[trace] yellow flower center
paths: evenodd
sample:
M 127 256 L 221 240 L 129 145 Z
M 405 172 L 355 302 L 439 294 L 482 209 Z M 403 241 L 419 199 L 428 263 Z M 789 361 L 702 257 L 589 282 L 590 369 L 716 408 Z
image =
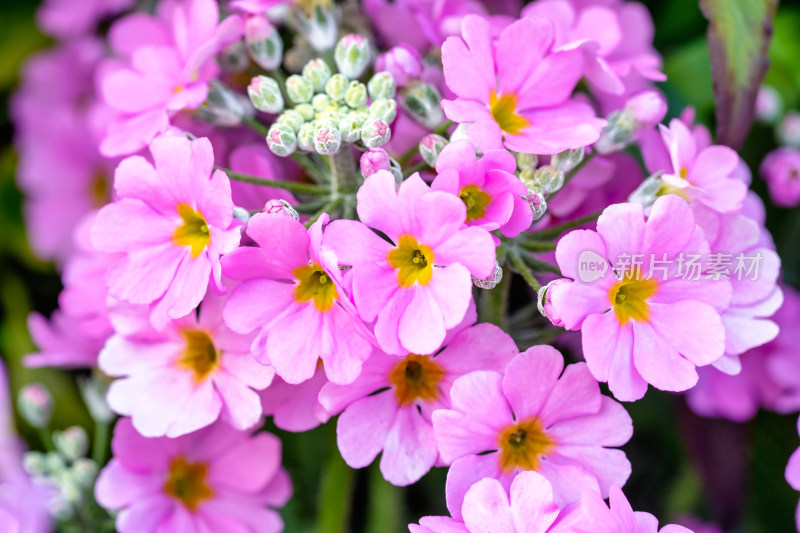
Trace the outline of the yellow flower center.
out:
M 445 376 L 445 369 L 426 355 L 408 354 L 405 358 L 396 364 L 389 373 L 389 381 L 394 387 L 398 405 L 403 406 L 411 405 L 418 398 L 429 403 L 438 400 L 441 394 L 439 384 Z
M 98 171 L 93 176 L 89 184 L 89 192 L 93 205 L 97 207 L 101 207 L 108 203 L 109 199 L 109 181 L 107 176 L 104 172 Z
M 524 128 L 530 125 L 530 121 L 520 115 L 516 112 L 517 98 L 516 94 L 504 94 L 499 97 L 493 89 L 490 93 L 490 112 L 495 121 L 503 132 L 513 135 L 519 135 Z
M 182 356 L 178 362 L 179 366 L 194 373 L 195 382 L 199 383 L 206 379 L 219 365 L 219 359 L 221 355 L 217 350 L 209 334 L 205 331 L 197 329 L 183 329 L 181 333 L 186 343 L 186 346 Z
M 193 512 L 197 510 L 201 503 L 213 497 L 214 493 L 206 482 L 209 467 L 204 463 L 190 463 L 182 456 L 178 456 L 170 465 L 168 478 L 165 483 L 163 489 L 166 494 L 178 500 L 188 509 Z
M 329 276 L 318 263 L 299 267 L 293 270 L 293 274 L 298 281 L 294 293 L 295 302 L 304 303 L 312 300 L 316 308 L 322 312 L 326 312 L 332 308 L 335 300 L 339 297 L 336 287 Z
M 397 247 L 387 254 L 387 259 L 390 265 L 397 270 L 398 284 L 402 287 L 410 287 L 416 282 L 422 285 L 428 284 L 432 278 L 434 256 L 430 247 L 419 243 L 415 238 L 409 235 L 403 235 L 399 237 Z
M 549 454 L 554 448 L 556 443 L 544 430 L 542 422 L 539 418 L 533 417 L 508 426 L 500 433 L 498 438 L 500 450 L 499 465 L 502 472 L 509 473 L 518 468 L 525 470 L 539 470 L 541 456 Z
M 627 325 L 631 319 L 641 322 L 647 322 L 649 318 L 649 309 L 648 300 L 657 292 L 658 284 L 655 279 L 631 279 L 627 277 L 612 286 L 609 291 L 609 300 L 621 325 Z
M 209 245 L 210 239 L 209 228 L 201 212 L 195 210 L 189 205 L 185 203 L 178 203 L 177 210 L 179 215 L 184 223 L 176 229 L 173 235 L 173 242 L 180 246 L 187 246 L 191 247 L 192 258 L 196 258 Z
M 463 187 L 458 195 L 467 208 L 467 222 L 483 218 L 486 213 L 486 208 L 491 200 L 491 196 L 487 193 L 481 190 L 478 186 L 473 184 Z

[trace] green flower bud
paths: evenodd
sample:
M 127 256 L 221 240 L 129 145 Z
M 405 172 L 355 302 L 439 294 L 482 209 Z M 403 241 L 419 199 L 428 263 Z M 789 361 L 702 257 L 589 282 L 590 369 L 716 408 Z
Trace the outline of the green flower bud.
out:
M 260 75 L 252 78 L 247 90 L 250 99 L 255 108 L 262 112 L 271 113 L 280 113 L 284 107 L 284 102 L 279 85 L 275 79 Z
M 404 107 L 409 114 L 418 122 L 428 128 L 434 129 L 442 123 L 443 119 L 443 113 L 440 104 L 441 100 L 441 96 L 436 88 L 430 84 L 426 83 L 418 83 L 408 87 L 403 91 L 404 99 Z
M 314 94 L 314 89 L 310 81 L 299 75 L 290 75 L 286 81 L 286 89 L 288 98 L 295 104 L 307 103 L 311 100 Z
M 539 189 L 546 194 L 552 194 L 560 190 L 564 183 L 565 177 L 564 172 L 551 165 L 545 165 L 535 170 L 533 174 L 533 182 L 538 185 Z
M 324 91 L 326 82 L 330 79 L 331 75 L 330 69 L 324 60 L 317 58 L 308 62 L 302 69 L 302 76 L 311 83 L 315 91 L 320 92 Z
M 348 143 L 354 143 L 360 138 L 361 132 L 361 122 L 354 114 L 350 113 L 341 118 L 338 124 L 338 128 L 341 134 L 342 141 Z
M 283 43 L 278 32 L 265 16 L 251 16 L 247 17 L 245 25 L 245 40 L 248 54 L 259 66 L 266 70 L 273 70 L 280 66 L 283 56 Z
M 18 398 L 18 409 L 22 418 L 26 420 L 32 427 L 39 428 L 44 428 L 48 425 L 52 415 L 53 405 L 52 397 L 47 388 L 43 385 L 39 383 L 35 383 L 24 386 L 20 391 Z
M 345 101 L 348 106 L 354 109 L 356 109 L 365 105 L 367 100 L 367 88 L 363 83 L 356 81 L 352 81 L 345 94 Z
M 447 139 L 439 135 L 433 134 L 429 134 L 422 139 L 419 145 L 419 151 L 424 161 L 431 167 L 435 167 L 436 160 L 441 152 L 448 143 Z
M 294 109 L 299 112 L 305 121 L 312 121 L 315 117 L 316 112 L 311 104 L 297 104 Z
M 334 59 L 339 70 L 346 77 L 352 79 L 358 79 L 370 63 L 371 56 L 369 41 L 363 36 L 358 34 L 349 34 L 341 38 L 336 45 L 334 52 Z
M 69 461 L 73 461 L 85 455 L 88 449 L 88 438 L 85 431 L 80 426 L 74 426 L 61 431 L 56 431 L 53 435 L 53 442 L 57 450 Z
M 310 122 L 306 122 L 301 127 L 297 135 L 297 144 L 300 149 L 309 152 L 314 151 L 314 138 L 315 128 L 314 124 Z
M 276 123 L 287 125 L 296 133 L 298 132 L 302 124 L 306 122 L 302 114 L 296 109 L 288 109 L 278 117 Z
M 314 133 L 314 148 L 317 153 L 324 155 L 330 155 L 338 152 L 341 146 L 342 139 L 341 134 L 338 129 L 330 125 L 324 125 L 316 129 Z
M 331 49 L 336 42 L 338 30 L 336 18 L 332 9 L 324 6 L 322 2 L 315 2 L 312 14 L 308 18 L 302 9 L 292 10 L 295 25 L 301 34 L 306 38 L 313 49 L 319 52 Z
M 396 91 L 396 87 L 395 80 L 389 72 L 383 71 L 375 74 L 368 83 L 369 96 L 374 100 L 381 98 L 394 98 Z
M 230 89 L 216 80 L 212 80 L 209 84 L 207 100 L 193 112 L 198 119 L 211 124 L 223 127 L 235 127 L 240 125 L 243 117 L 252 117 L 255 112 L 248 98 Z
M 276 155 L 283 157 L 291 155 L 295 150 L 297 146 L 297 139 L 294 130 L 289 126 L 284 124 L 274 123 L 270 128 L 266 137 L 267 144 L 271 151 Z
M 349 85 L 349 82 L 346 77 L 341 74 L 334 74 L 327 82 L 325 86 L 325 91 L 332 100 L 338 102 L 343 101 Z
M 396 116 L 397 110 L 396 102 L 392 99 L 381 98 L 373 101 L 369 108 L 369 117 L 379 118 L 390 125 L 393 122 Z
M 328 107 L 331 102 L 330 97 L 326 94 L 318 94 L 313 97 L 311 101 L 311 105 L 316 112 L 322 111 Z
M 555 154 L 551 157 L 551 165 L 562 172 L 568 172 L 574 168 L 583 160 L 585 153 L 584 147 L 576 149 L 568 149 L 559 153 Z
M 369 148 L 377 148 L 387 143 L 391 137 L 391 130 L 388 124 L 383 120 L 376 118 L 370 118 L 362 124 L 361 135 L 361 139 L 365 146 Z
M 526 169 L 535 169 L 538 164 L 538 155 L 534 154 L 514 153 L 517 162 L 517 166 L 518 170 L 522 171 Z

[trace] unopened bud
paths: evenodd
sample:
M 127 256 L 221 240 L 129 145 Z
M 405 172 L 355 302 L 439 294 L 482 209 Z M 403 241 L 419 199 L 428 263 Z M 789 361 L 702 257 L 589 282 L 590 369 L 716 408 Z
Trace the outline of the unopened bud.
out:
M 544 165 L 533 172 L 532 182 L 545 194 L 552 194 L 560 190 L 564 183 L 565 177 L 564 172 L 551 165 Z
M 795 112 L 791 112 L 786 114 L 779 126 L 778 133 L 778 137 L 782 144 L 800 149 L 800 113 Z
M 628 201 L 641 204 L 646 208 L 650 207 L 654 203 L 662 189 L 664 182 L 661 178 L 659 173 L 646 178 L 629 196 Z
M 447 139 L 437 134 L 427 134 L 421 141 L 419 145 L 419 151 L 421 156 L 427 165 L 431 167 L 435 167 L 436 161 L 441 152 L 448 143 Z
M 492 289 L 496 287 L 502 280 L 503 276 L 503 271 L 498 261 L 496 259 L 495 264 L 495 268 L 492 276 L 486 279 L 480 279 L 472 275 L 472 281 L 475 286 L 482 289 Z
M 391 165 L 389 154 L 384 150 L 380 148 L 368 150 L 362 154 L 360 161 L 360 169 L 365 178 L 370 176 L 380 170 L 390 170 Z
M 100 422 L 111 422 L 116 416 L 109 406 L 106 400 L 108 389 L 108 380 L 103 378 L 98 373 L 94 373 L 90 378 L 78 378 L 79 390 L 86 406 L 93 420 Z
M 286 81 L 286 90 L 288 98 L 295 104 L 309 103 L 314 95 L 314 89 L 310 81 L 299 75 L 290 75 Z
M 617 152 L 625 148 L 632 141 L 632 135 L 636 128 L 635 116 L 631 110 L 624 109 L 621 111 L 616 111 L 609 115 L 607 124 L 601 132 L 600 137 L 594 146 L 597 152 L 603 154 L 607 154 Z
M 274 70 L 280 66 L 283 56 L 283 44 L 280 35 L 277 30 L 264 15 L 252 15 L 247 17 L 245 28 L 245 40 L 248 53 L 255 63 L 266 70 Z
M 250 64 L 250 60 L 244 46 L 243 42 L 239 40 L 225 47 L 218 56 L 218 60 L 222 69 L 229 72 L 242 72 L 248 69 Z
M 74 509 L 67 499 L 60 495 L 58 495 L 46 501 L 45 506 L 51 516 L 58 521 L 66 521 L 72 518 L 74 513 Z
M 208 95 L 205 102 L 195 111 L 195 115 L 202 121 L 222 127 L 235 127 L 240 125 L 243 117 L 252 117 L 255 111 L 249 99 L 232 91 L 224 85 L 212 79 L 209 83 Z
M 297 144 L 300 149 L 309 152 L 314 151 L 314 140 L 315 128 L 314 124 L 310 122 L 306 122 L 301 127 L 297 135 Z
M 781 97 L 777 90 L 768 85 L 762 85 L 758 92 L 755 107 L 755 112 L 756 116 L 760 121 L 768 123 L 774 123 L 779 119 L 783 110 L 783 102 Z
M 316 152 L 322 155 L 328 155 L 336 153 L 340 150 L 341 144 L 341 134 L 338 129 L 332 126 L 326 125 L 315 130 L 314 137 L 314 148 Z
M 326 94 L 315 94 L 311 101 L 311 104 L 315 112 L 320 112 L 327 108 L 332 102 L 331 98 Z
M 367 148 L 377 148 L 387 143 L 391 137 L 391 130 L 388 124 L 383 120 L 375 118 L 370 118 L 362 124 L 361 133 L 361 140 Z
M 33 383 L 25 386 L 20 390 L 18 400 L 18 409 L 22 417 L 32 426 L 36 428 L 44 428 L 48 425 L 52 415 L 53 405 L 52 397 L 46 387 L 39 383 Z
M 522 171 L 527 169 L 534 170 L 538 164 L 538 155 L 534 154 L 518 153 L 514 153 L 517 163 L 517 170 Z
M 270 77 L 260 75 L 252 78 L 247 90 L 251 101 L 255 108 L 262 112 L 271 113 L 280 113 L 284 107 L 284 100 L 278 82 Z
M 395 81 L 391 74 L 385 72 L 378 72 L 368 81 L 368 89 L 370 97 L 374 100 L 381 98 L 394 98 L 396 91 L 396 86 Z
M 533 221 L 535 222 L 543 217 L 547 210 L 547 203 L 544 194 L 540 191 L 528 189 L 528 193 L 525 198 L 531 208 L 533 215 Z
M 663 95 L 658 90 L 647 90 L 636 94 L 628 99 L 623 108 L 632 115 L 634 123 L 634 130 L 653 127 L 664 119 L 667 111 L 667 104 Z
M 353 113 L 349 113 L 341 118 L 338 124 L 338 128 L 341 134 L 342 141 L 348 143 L 354 143 L 360 139 L 361 131 L 361 121 Z
M 32 477 L 39 477 L 47 474 L 47 470 L 46 455 L 37 451 L 30 451 L 25 453 L 23 460 L 23 467 L 28 474 Z
M 404 107 L 411 117 L 424 126 L 431 129 L 438 127 L 443 122 L 443 113 L 441 107 L 441 96 L 438 91 L 433 85 L 426 83 L 419 83 L 403 89 L 404 103 Z
M 88 438 L 85 431 L 80 426 L 74 426 L 61 431 L 56 431 L 53 435 L 53 442 L 57 450 L 69 461 L 73 461 L 85 455 L 88 449 Z
M 551 157 L 551 166 L 563 173 L 568 172 L 574 168 L 584 159 L 585 151 L 583 147 L 576 149 L 568 149 L 556 154 Z
M 537 308 L 542 315 L 550 320 L 553 325 L 559 327 L 563 327 L 564 323 L 555 313 L 552 306 L 552 292 L 560 285 L 566 282 L 564 279 L 556 279 L 545 285 L 540 288 L 537 295 Z
M 349 86 L 345 95 L 345 103 L 350 107 L 354 109 L 359 108 L 365 105 L 367 101 L 367 88 L 363 83 L 356 81 L 352 81 Z
M 242 222 L 245 224 L 250 220 L 250 214 L 248 210 L 244 208 L 238 206 L 234 206 L 233 211 L 233 218 Z
M 331 76 L 331 70 L 324 60 L 317 58 L 306 63 L 302 70 L 302 76 L 311 83 L 315 91 L 321 92 L 325 89 L 325 85 Z
M 326 82 L 325 89 L 326 94 L 335 102 L 340 102 L 344 101 L 350 82 L 343 74 L 335 74 Z
M 396 117 L 397 111 L 397 106 L 395 100 L 383 98 L 373 101 L 369 107 L 369 115 L 374 118 L 378 118 L 389 124 L 393 122 Z
M 336 19 L 332 9 L 324 6 L 322 2 L 315 2 L 313 11 L 310 17 L 306 16 L 302 9 L 298 9 L 294 11 L 296 25 L 301 34 L 306 38 L 313 49 L 319 52 L 331 49 L 336 42 L 338 29 Z
M 287 201 L 279 199 L 274 199 L 267 201 L 264 207 L 263 212 L 271 215 L 284 216 L 290 217 L 299 220 L 299 216 L 296 210 Z
M 336 45 L 334 52 L 334 59 L 340 73 L 351 79 L 356 79 L 361 76 L 369 64 L 371 58 L 371 54 L 369 42 L 364 36 L 357 34 L 348 34 L 341 38 Z
M 290 127 L 296 134 L 302 125 L 306 122 L 304 118 L 300 112 L 295 109 L 288 109 L 281 114 L 276 121 L 278 123 L 283 124 Z
M 418 51 L 412 46 L 402 43 L 382 54 L 376 59 L 375 72 L 387 71 L 393 78 L 398 87 L 404 87 L 416 80 L 422 75 L 423 69 L 423 64 L 422 59 Z
M 98 466 L 90 459 L 82 457 L 75 460 L 70 470 L 70 475 L 77 485 L 83 489 L 87 489 L 93 486 L 98 473 Z
M 311 104 L 306 103 L 302 104 L 299 104 L 294 107 L 295 110 L 300 113 L 304 121 L 310 121 L 314 120 L 316 112 Z
M 297 144 L 297 138 L 293 129 L 289 125 L 275 123 L 270 126 L 266 139 L 269 149 L 276 155 L 282 157 L 286 157 L 290 155 L 296 150 Z

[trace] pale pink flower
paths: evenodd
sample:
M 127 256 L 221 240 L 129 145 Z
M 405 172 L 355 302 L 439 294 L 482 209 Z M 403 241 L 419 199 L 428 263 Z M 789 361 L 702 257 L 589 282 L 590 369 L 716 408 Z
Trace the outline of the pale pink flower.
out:
M 275 508 L 285 505 L 292 492 L 291 482 L 287 473 L 281 466 L 281 444 L 278 438 L 268 433 L 251 434 L 238 431 L 221 422 L 197 432 L 174 439 L 162 438 L 146 438 L 137 433 L 129 419 L 123 418 L 116 425 L 112 445 L 114 457 L 101 472 L 95 487 L 95 496 L 99 504 L 107 509 L 116 511 L 116 529 L 121 533 L 166 533 L 245 532 L 280 533 L 283 529 L 283 522 Z
M 581 230 L 571 232 L 559 241 L 555 255 L 562 274 L 573 281 L 552 288 L 552 319 L 562 321 L 567 330 L 582 330 L 583 355 L 593 375 L 598 381 L 607 382 L 613 394 L 620 400 L 631 401 L 643 397 L 648 383 L 662 390 L 683 391 L 695 385 L 698 379 L 696 367 L 710 364 L 722 357 L 725 349 L 725 330 L 720 315 L 730 305 L 731 286 L 728 280 L 705 279 L 704 264 L 709 249 L 702 230 L 697 226 L 691 209 L 683 199 L 673 195 L 657 198 L 646 220 L 642 205 L 631 203 L 612 205 L 605 210 L 597 221 L 597 231 Z M 687 262 L 692 256 L 697 266 L 690 271 Z
M 551 154 L 570 148 L 578 148 L 595 142 L 605 121 L 597 118 L 588 103 L 569 100 L 575 86 L 582 76 L 584 64 L 583 53 L 578 49 L 553 51 L 555 31 L 550 20 L 538 17 L 527 17 L 515 22 L 503 30 L 498 39 L 492 38 L 489 22 L 485 19 L 471 14 L 462 20 L 462 37 L 449 37 L 442 47 L 442 58 L 446 84 L 458 97 L 453 100 L 443 100 L 442 106 L 448 118 L 456 122 L 467 124 L 467 136 L 480 151 L 505 148 L 522 153 Z
M 303 432 L 308 431 L 328 421 L 330 416 L 319 400 L 320 391 L 329 382 L 322 367 L 320 364 L 312 377 L 301 383 L 293 385 L 276 376 L 271 385 L 267 388 L 260 392 L 263 415 L 273 417 L 273 422 L 277 427 L 286 431 L 297 432 Z
M 352 293 L 356 307 L 364 321 L 374 324 L 375 335 L 383 351 L 392 354 L 430 354 L 442 345 L 447 331 L 462 322 L 472 299 L 472 275 L 482 279 L 488 278 L 494 271 L 495 249 L 490 233 L 479 227 L 463 227 L 467 216 L 466 206 L 458 197 L 441 191 L 432 191 L 416 173 L 406 180 L 397 188 L 395 178 L 387 171 L 378 171 L 365 180 L 357 194 L 357 209 L 361 222 L 342 220 L 332 222 L 325 231 L 324 244 L 334 250 L 340 264 L 353 267 L 346 273 L 352 280 Z M 380 231 L 390 239 L 388 243 L 369 228 Z
M 451 408 L 449 390 L 457 377 L 474 370 L 491 370 L 501 372 L 518 351 L 512 339 L 495 325 L 480 324 L 462 330 L 448 341 L 442 350 L 430 355 L 409 354 L 404 357 L 391 356 L 376 350 L 365 364 L 363 372 L 354 383 L 344 386 L 329 384 L 322 389 L 319 400 L 332 415 L 342 411 L 337 423 L 337 442 L 344 461 L 353 468 L 361 468 L 370 464 L 381 452 L 380 469 L 385 479 L 395 485 L 404 486 L 416 482 L 440 461 L 430 415 L 437 409 Z
M 121 162 L 116 171 L 114 184 L 117 200 L 98 212 L 91 234 L 92 245 L 99 251 L 124 254 L 122 258 L 110 267 L 106 277 L 111 295 L 134 304 L 152 304 L 151 319 L 156 328 L 164 327 L 169 320 L 186 316 L 199 304 L 205 294 L 210 280 L 222 292 L 220 256 L 236 248 L 240 239 L 240 226 L 233 218 L 233 205 L 228 177 L 221 170 L 213 171 L 214 159 L 210 143 L 204 138 L 193 141 L 179 137 L 159 137 L 149 146 L 155 166 L 140 156 L 129 157 Z
M 474 483 L 485 477 L 497 478 L 506 489 L 520 471 L 534 470 L 546 477 L 553 487 L 555 502 L 561 506 L 579 499 L 581 490 L 588 489 L 607 495 L 610 486 L 624 484 L 631 472 L 631 466 L 623 451 L 612 448 L 625 444 L 632 435 L 632 419 L 619 403 L 601 394 L 599 387 L 583 362 L 565 367 L 561 354 L 550 346 L 535 346 L 518 356 L 507 366 L 504 374 L 491 371 L 477 371 L 458 378 L 451 389 L 452 410 L 440 409 L 431 415 L 441 458 L 451 465 L 446 484 L 448 510 L 455 519 L 460 517 L 464 495 Z
M 800 201 L 800 149 L 789 147 L 783 147 L 770 152 L 761 163 L 760 172 L 767 184 L 770 197 L 776 205 L 789 208 L 798 205 Z

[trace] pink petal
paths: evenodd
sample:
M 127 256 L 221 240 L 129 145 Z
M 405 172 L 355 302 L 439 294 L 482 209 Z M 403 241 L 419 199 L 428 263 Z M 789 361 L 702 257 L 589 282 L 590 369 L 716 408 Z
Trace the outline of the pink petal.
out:
M 393 424 L 387 435 L 380 464 L 380 470 L 386 480 L 397 486 L 406 486 L 416 482 L 429 471 L 436 461 L 438 454 L 434 433 L 430 422 L 425 421 L 414 405 L 397 409 Z
M 462 507 L 463 519 L 469 531 L 476 533 L 517 533 L 514 523 L 514 519 L 508 496 L 500 483 L 494 479 L 484 478 L 473 485 L 466 493 Z M 528 517 L 531 522 L 534 517 Z
M 651 325 L 634 322 L 634 347 L 633 354 L 635 367 L 645 381 L 662 390 L 679 392 L 689 389 L 696 384 L 698 377 L 694 364 L 683 357 L 676 351 L 653 329 Z
M 352 404 L 340 415 L 337 426 L 337 444 L 344 460 L 351 468 L 362 468 L 370 464 L 384 447 L 398 409 L 396 401 L 391 391 L 386 391 L 357 401 Z

